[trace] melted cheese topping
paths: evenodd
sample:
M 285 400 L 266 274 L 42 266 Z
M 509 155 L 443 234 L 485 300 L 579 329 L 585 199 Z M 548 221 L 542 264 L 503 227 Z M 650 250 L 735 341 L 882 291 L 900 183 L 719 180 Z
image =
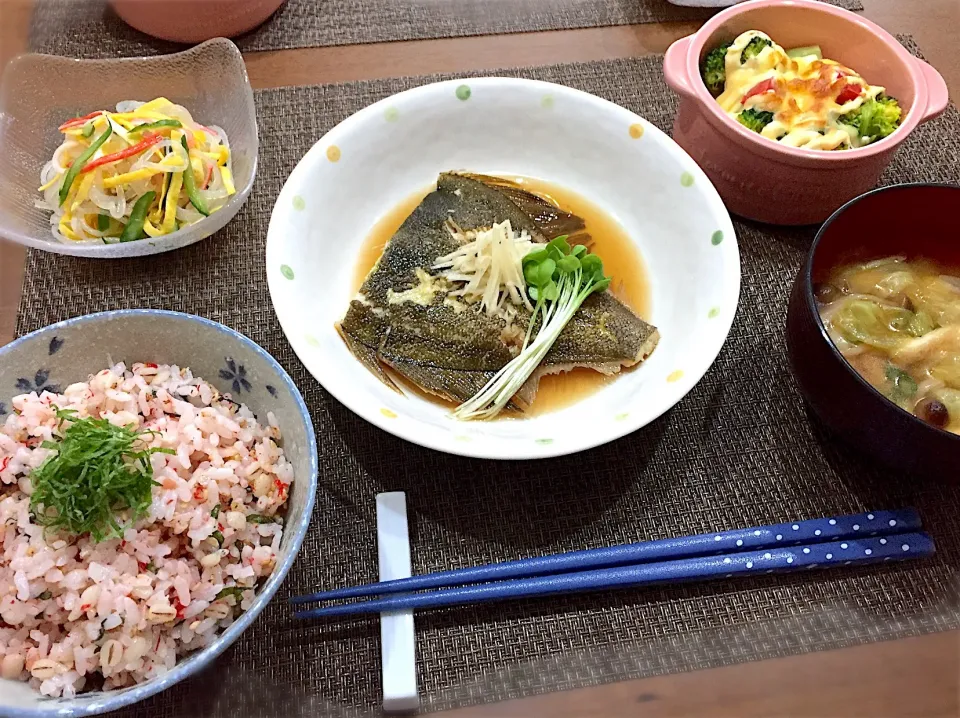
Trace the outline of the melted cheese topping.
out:
M 866 101 L 884 92 L 884 87 L 869 85 L 854 71 L 832 60 L 817 58 L 813 55 L 791 59 L 782 47 L 774 43 L 741 64 L 741 52 L 754 37 L 770 38 L 763 32 L 751 30 L 739 35 L 728 49 L 725 58 L 726 80 L 724 90 L 717 100 L 725 112 L 735 119 L 745 109 L 772 112 L 775 118 L 760 131 L 761 135 L 789 146 L 825 150 L 864 146 L 869 138 L 861 138 L 855 129 L 839 122 L 839 117 L 858 108 Z M 850 97 L 855 90 L 858 95 Z

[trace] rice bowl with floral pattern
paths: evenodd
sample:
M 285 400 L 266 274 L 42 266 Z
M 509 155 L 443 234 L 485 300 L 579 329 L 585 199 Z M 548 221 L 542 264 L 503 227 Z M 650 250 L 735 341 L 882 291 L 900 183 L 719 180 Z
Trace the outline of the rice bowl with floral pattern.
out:
M 308 527 L 317 482 L 317 452 L 310 416 L 296 387 L 276 361 L 249 339 L 215 322 L 186 314 L 155 310 L 127 310 L 82 316 L 35 331 L 0 349 L 0 615 L 0 713 L 17 718 L 94 715 L 137 702 L 202 669 L 236 639 L 270 600 L 291 566 Z
M 341 403 L 371 423 L 399 437 L 436 450 L 477 458 L 528 459 L 570 454 L 609 442 L 646 426 L 683 398 L 711 366 L 730 331 L 739 295 L 740 273 L 739 253 L 732 223 L 717 193 L 699 167 L 669 137 L 641 117 L 606 100 L 563 86 L 525 79 L 481 78 L 433 83 L 389 97 L 354 114 L 318 141 L 294 169 L 279 195 L 271 217 L 266 248 L 267 277 L 273 304 L 288 340 L 313 376 Z M 462 421 L 451 418 L 450 407 L 410 390 L 392 391 L 352 354 L 335 328 L 357 290 L 357 274 L 371 234 L 405 203 L 435 187 L 440 174 L 451 170 L 544 182 L 583 198 L 618 226 L 644 264 L 650 296 L 641 317 L 659 329 L 660 342 L 645 361 L 572 404 L 527 416 L 486 421 Z

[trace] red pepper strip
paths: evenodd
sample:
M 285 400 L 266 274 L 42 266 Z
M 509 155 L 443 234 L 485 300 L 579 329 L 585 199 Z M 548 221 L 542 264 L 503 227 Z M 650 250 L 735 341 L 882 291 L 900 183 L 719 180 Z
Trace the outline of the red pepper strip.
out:
M 206 176 L 202 189 L 206 190 L 212 178 L 213 170 L 213 164 L 209 164 Z
M 62 131 L 66 129 L 83 124 L 90 120 L 103 114 L 103 111 L 96 111 L 83 117 L 77 117 L 69 120 L 62 124 L 58 129 Z
M 776 89 L 776 85 L 775 78 L 769 78 L 766 80 L 762 81 L 749 90 L 747 92 L 742 99 L 741 103 L 745 103 L 750 97 L 774 90 Z
M 836 98 L 836 102 L 838 105 L 842 105 L 860 96 L 863 88 L 859 85 L 855 84 L 847 84 L 841 91 Z
M 159 134 L 147 133 L 142 141 L 122 151 L 101 157 L 87 164 L 81 171 L 81 173 L 86 173 L 104 165 L 112 163 L 139 154 L 145 150 L 158 143 L 163 139 Z

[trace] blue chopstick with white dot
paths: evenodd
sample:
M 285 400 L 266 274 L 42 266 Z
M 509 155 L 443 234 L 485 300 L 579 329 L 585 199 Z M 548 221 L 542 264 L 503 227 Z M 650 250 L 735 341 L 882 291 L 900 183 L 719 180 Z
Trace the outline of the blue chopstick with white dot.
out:
M 556 574 L 583 570 L 709 555 L 725 555 L 759 549 L 771 550 L 792 546 L 917 531 L 921 528 L 920 517 L 914 509 L 893 510 L 804 520 L 744 529 L 738 529 L 591 549 L 419 575 L 408 578 L 327 591 L 291 598 L 290 603 L 295 604 L 396 593 L 499 580 Z
M 731 550 L 794 545 L 884 534 L 917 531 L 921 526 L 920 518 L 915 510 L 909 508 L 895 511 L 877 511 L 867 513 L 791 522 L 755 528 L 718 532 L 712 536 L 715 551 L 726 553 Z M 691 543 L 701 543 L 702 535 L 687 538 Z
M 408 593 L 360 602 L 341 604 L 294 613 L 296 618 L 309 618 L 402 610 L 413 610 L 546 595 L 721 578 L 730 578 L 779 572 L 830 568 L 927 557 L 936 552 L 932 539 L 923 533 L 904 533 L 887 537 L 883 544 L 878 536 L 798 546 L 740 552 L 727 556 L 705 556 L 510 580 L 417 593 Z

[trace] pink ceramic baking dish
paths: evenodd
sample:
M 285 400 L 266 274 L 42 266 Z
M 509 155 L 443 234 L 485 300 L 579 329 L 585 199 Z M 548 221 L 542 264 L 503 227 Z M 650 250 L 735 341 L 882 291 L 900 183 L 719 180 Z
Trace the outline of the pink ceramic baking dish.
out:
M 774 224 L 796 225 L 820 222 L 849 200 L 873 188 L 901 142 L 918 125 L 943 113 L 949 100 L 945 80 L 932 66 L 910 54 L 896 39 L 879 26 L 851 12 L 811 0 L 754 0 L 733 6 L 713 17 L 696 33 L 674 42 L 666 53 L 664 69 L 667 82 L 681 97 L 672 136 L 694 159 L 712 180 L 731 213 Z M 832 152 L 788 147 L 760 136 L 725 114 L 706 88 L 700 76 L 700 65 L 707 52 L 749 29 L 762 30 L 784 48 L 819 45 L 825 57 L 841 62 L 858 72 L 869 83 L 885 87 L 888 94 L 898 99 L 905 112 L 900 128 L 886 138 L 862 148 Z

